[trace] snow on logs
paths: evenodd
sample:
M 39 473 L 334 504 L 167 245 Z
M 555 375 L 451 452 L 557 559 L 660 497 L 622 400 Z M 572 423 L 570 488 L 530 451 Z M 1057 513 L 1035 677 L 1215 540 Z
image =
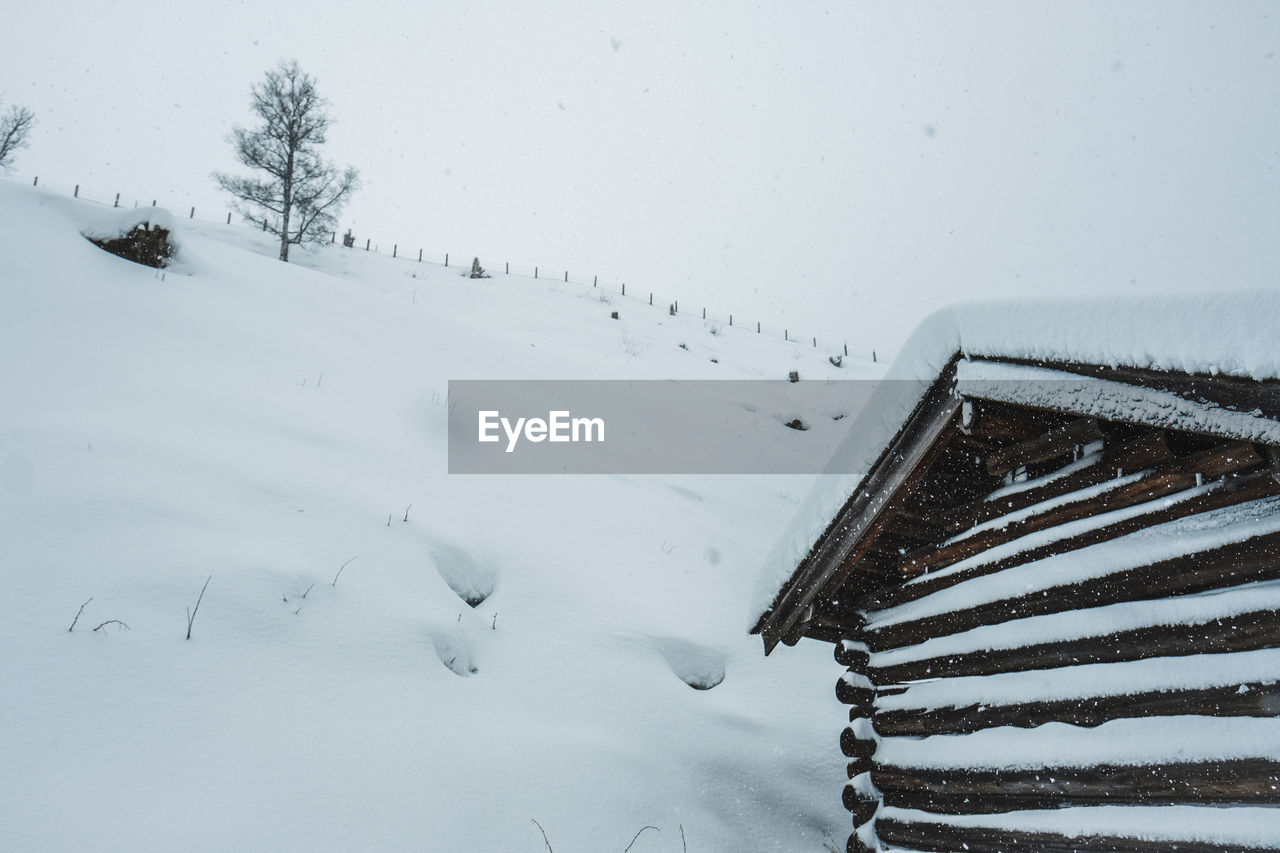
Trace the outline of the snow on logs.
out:
M 1082 457 L 1075 452 L 1057 468 L 928 517 L 949 535 L 906 553 L 898 563 L 908 582 L 865 594 L 834 655 L 848 669 L 836 684 L 837 699 L 850 706 L 850 724 L 840 735 L 840 749 L 849 761 L 843 800 L 855 823 L 849 851 L 880 844 L 913 850 L 1188 851 L 1199 853 L 1280 848 L 1280 654 L 1280 489 L 1269 448 L 1226 439 L 1172 450 L 1163 432 L 1136 435 Z M 1021 438 L 1034 459 L 1088 439 L 1097 425 L 1079 419 L 1058 435 Z

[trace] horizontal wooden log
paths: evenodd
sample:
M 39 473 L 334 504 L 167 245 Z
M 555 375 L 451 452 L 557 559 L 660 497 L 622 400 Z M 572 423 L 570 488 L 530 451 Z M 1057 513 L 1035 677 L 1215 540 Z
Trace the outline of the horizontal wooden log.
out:
M 967 853 L 1010 853 L 1015 850 L 1030 853 L 1168 853 L 1175 850 L 1179 853 L 1257 853 L 1261 850 L 1275 850 L 1275 847 L 1261 848 L 1188 841 L 1149 841 L 1113 836 L 1070 837 L 1056 834 L 1025 832 L 978 827 L 957 827 L 941 823 L 908 822 L 882 816 L 876 820 L 876 834 L 883 843 L 913 850 L 946 853 L 963 850 Z
M 969 400 L 968 419 L 963 428 L 967 434 L 977 439 L 1002 445 L 1012 444 L 1036 438 L 1064 421 L 1060 416 L 996 401 L 978 400 Z
M 1131 472 L 1167 461 L 1173 457 L 1163 432 L 1154 432 L 1137 439 L 1111 448 L 1097 455 L 1091 463 L 1072 473 L 1064 475 L 1041 485 L 1028 488 L 993 499 L 985 498 L 948 511 L 942 515 L 942 525 L 947 535 L 954 535 L 981 523 L 1053 498 L 1098 485 L 1116 477 L 1117 471 Z
M 1250 443 L 1234 443 L 1223 447 L 1182 458 L 1158 467 L 1145 477 L 1088 498 L 1060 504 L 1037 514 L 1010 522 L 1004 526 L 987 528 L 946 545 L 912 552 L 901 562 L 901 572 L 910 577 L 941 568 L 1035 532 L 1144 503 L 1188 489 L 1231 473 L 1261 466 L 1264 460 Z
M 857 738 L 852 728 L 847 726 L 841 733 L 840 742 L 841 750 L 846 757 L 853 758 L 869 757 L 875 754 L 877 741 L 870 739 L 861 739 Z
M 968 814 L 1095 805 L 1241 804 L 1274 805 L 1280 792 L 1280 761 L 1252 759 L 1244 760 L 1137 766 L 1103 765 L 1085 768 L 1046 768 L 1031 770 L 937 770 L 874 766 L 871 771 L 872 782 L 882 793 L 886 805 L 945 814 Z
M 966 569 L 932 577 L 926 576 L 911 583 L 866 593 L 859 602 L 866 611 L 875 611 L 922 598 L 970 579 L 998 572 L 1014 566 L 1112 540 L 1149 527 L 1197 514 L 1271 496 L 1280 493 L 1280 483 L 1264 470 L 1225 478 L 1219 488 L 1194 498 L 1177 502 L 1170 506 L 1155 503 L 1150 511 L 1127 519 L 1091 529 L 1085 532 Z M 863 638 L 875 650 L 881 650 L 869 636 Z
M 1265 418 L 1280 419 L 1280 381 L 1229 376 L 1222 374 L 1190 374 L 1147 368 L 1116 367 L 1067 362 L 1052 363 L 1037 359 L 1019 359 L 1010 358 L 1001 360 L 1037 367 L 1057 370 L 1171 392 L 1190 400 L 1205 401 L 1240 412 L 1260 411 Z
M 1280 578 L 1280 533 L 1273 533 L 1212 549 L 1188 554 L 1077 583 L 1049 588 L 967 609 L 866 630 L 865 637 L 875 651 L 915 644 L 936 636 L 949 635 L 984 625 L 997 624 L 1017 618 L 1076 610 L 1124 601 L 1148 600 L 1239 585 L 1247 582 Z
M 852 788 L 847 785 L 842 796 L 842 802 L 846 810 L 850 812 L 854 827 L 862 826 L 873 817 L 880 804 L 879 800 L 867 800 L 859 799 L 856 794 L 851 794 Z
M 1052 429 L 1041 435 L 998 450 L 985 458 L 985 467 L 989 475 L 999 476 L 1016 469 L 1072 453 L 1075 447 L 1103 439 L 1104 435 L 1095 419 L 1081 418 Z
M 836 687 L 836 697 L 841 704 L 850 705 L 862 709 L 870 710 L 873 705 L 875 694 L 873 689 L 851 685 L 843 680 L 838 680 Z
M 872 759 L 868 757 L 852 759 L 847 765 L 847 778 L 851 779 L 860 774 L 869 772 L 872 768 Z
M 1271 717 L 1280 716 L 1280 684 L 1251 683 L 1197 690 L 1153 692 L 1137 694 L 994 706 L 975 704 L 963 707 L 920 710 L 895 710 L 874 714 L 873 721 L 875 731 L 882 736 L 918 736 L 968 733 L 999 726 L 1030 728 L 1051 722 L 1093 727 L 1114 719 L 1178 715 Z
M 846 641 L 847 637 L 836 643 L 833 650 L 834 657 L 837 663 L 852 670 L 865 673 L 866 669 L 869 664 L 869 653 L 865 646 L 859 641 Z
M 873 849 L 866 846 L 855 832 L 849 836 L 846 846 L 846 853 L 874 853 Z
M 1038 644 L 1020 648 L 984 651 L 938 657 L 881 668 L 867 668 L 866 673 L 877 686 L 930 678 L 981 675 L 1052 668 L 1078 664 L 1121 662 L 1156 657 L 1280 648 L 1280 622 L 1275 611 L 1267 609 L 1194 624 L 1161 625 L 1072 640 Z

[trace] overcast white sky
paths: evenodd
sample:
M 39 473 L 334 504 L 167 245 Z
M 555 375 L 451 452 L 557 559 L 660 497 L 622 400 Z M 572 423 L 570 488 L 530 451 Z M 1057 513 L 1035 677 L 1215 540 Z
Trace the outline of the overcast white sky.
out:
M 248 87 L 281 58 L 294 57 L 315 76 L 336 120 L 328 153 L 360 168 L 366 185 L 341 220 L 362 238 L 480 258 L 492 268 L 505 261 L 626 281 L 630 287 L 824 338 L 892 352 L 924 313 L 957 298 L 1280 286 L 1280 8 L 1273 2 L 742 3 L 438 2 L 72 2 L 10 4 L 0 45 L 0 92 L 36 111 L 40 124 L 17 163 L 17 176 L 224 212 L 226 204 L 207 175 L 236 167 L 225 137 L 233 124 L 249 124 Z

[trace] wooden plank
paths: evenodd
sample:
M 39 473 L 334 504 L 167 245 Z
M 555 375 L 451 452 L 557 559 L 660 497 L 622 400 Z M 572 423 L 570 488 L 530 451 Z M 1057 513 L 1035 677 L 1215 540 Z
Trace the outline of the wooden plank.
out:
M 1154 432 L 1104 451 L 1088 466 L 1039 486 L 1032 487 L 994 499 L 985 498 L 949 511 L 942 515 L 942 524 L 948 535 L 959 533 L 981 523 L 1078 490 L 1098 485 L 1116 477 L 1118 471 L 1131 472 L 1169 460 L 1172 456 L 1163 432 Z
M 931 387 L 894 439 L 874 464 L 871 471 L 833 520 L 781 591 L 772 608 L 762 616 L 752 631 L 762 634 L 766 653 L 770 653 L 803 615 L 810 604 L 827 589 L 838 587 L 853 569 L 869 534 L 873 535 L 887 520 L 884 516 L 886 510 L 892 515 L 896 499 L 900 500 L 927 467 L 927 462 L 942 443 L 960 407 L 960 400 L 952 394 L 957 355 Z
M 1004 526 L 988 528 L 947 545 L 919 550 L 907 556 L 901 564 L 902 573 L 912 578 L 927 571 L 936 570 L 1035 532 L 1078 520 L 1133 506 L 1191 488 L 1202 482 L 1263 465 L 1263 459 L 1252 444 L 1239 442 L 1179 459 L 1154 469 L 1150 475 L 1083 500 L 1067 502 L 1031 516 L 1011 522 Z
M 996 624 L 1018 618 L 1077 610 L 1124 601 L 1148 600 L 1212 589 L 1220 589 L 1253 581 L 1280 578 L 1280 533 L 1273 533 L 1213 549 L 1187 554 L 1078 583 L 1054 587 L 957 611 L 877 628 L 868 626 L 865 639 L 874 651 L 916 644 L 932 637 L 953 634 L 983 625 Z
M 1104 435 L 1096 420 L 1091 418 L 1079 418 L 1062 426 L 1053 428 L 1041 435 L 998 450 L 986 457 L 985 464 L 987 473 L 993 476 L 1000 476 L 1018 468 L 1046 461 L 1071 453 L 1078 446 L 1103 439 Z
M 995 401 L 970 400 L 970 419 L 964 430 L 968 435 L 985 442 L 1001 444 L 1016 443 L 1036 438 L 1063 421 L 1060 417 L 1038 410 L 1029 409 Z
M 1280 683 L 1240 683 L 1206 689 L 1156 691 L 1134 694 L 991 706 L 976 703 L 962 707 L 876 712 L 872 719 L 875 730 L 881 736 L 920 736 L 968 733 L 999 726 L 1033 727 L 1052 722 L 1091 727 L 1116 719 L 1179 715 L 1271 717 L 1280 716 Z
M 998 572 L 1015 566 L 1112 540 L 1146 528 L 1196 514 L 1274 495 L 1280 493 L 1280 482 L 1262 472 L 1226 478 L 1221 488 L 1196 498 L 1175 503 L 1171 506 L 1155 505 L 1151 511 L 1125 520 L 1098 527 L 1076 536 L 1058 540 L 961 571 L 956 571 L 935 577 L 923 577 L 913 583 L 869 592 L 858 602 L 864 610 L 875 611 L 923 598 L 970 579 Z
M 1274 610 L 1257 610 L 1230 617 L 1192 624 L 1159 625 L 1072 640 L 1043 643 L 1020 648 L 992 650 L 938 657 L 881 668 L 867 667 L 862 670 L 877 686 L 931 678 L 981 675 L 1052 668 L 1076 664 L 1121 662 L 1156 657 L 1280 648 L 1280 620 Z
M 962 850 L 968 853 L 1010 853 L 1014 851 L 1028 851 L 1032 853 L 1168 853 L 1175 850 L 1179 853 L 1257 853 L 1262 850 L 1276 851 L 1276 846 L 1257 847 L 1179 840 L 1148 841 L 1116 836 L 1097 836 L 1077 837 L 981 827 L 960 827 L 943 823 L 909 822 L 883 816 L 876 819 L 876 834 L 881 841 L 895 846 L 936 853 L 951 853 Z
M 1142 368 L 1101 366 L 1071 362 L 1049 362 L 1027 359 L 1003 358 L 1006 362 L 1064 371 L 1174 393 L 1189 400 L 1210 402 L 1231 410 L 1246 412 L 1260 411 L 1263 417 L 1275 420 L 1280 419 L 1280 380 L 1258 380 L 1221 374 L 1190 374 Z
M 1058 767 L 1016 770 L 940 770 L 872 765 L 871 782 L 883 793 L 886 805 L 945 814 L 968 814 L 1095 805 L 1237 804 L 1274 805 L 1280 785 L 1280 762 L 1263 758 L 1221 761 L 1131 766 Z

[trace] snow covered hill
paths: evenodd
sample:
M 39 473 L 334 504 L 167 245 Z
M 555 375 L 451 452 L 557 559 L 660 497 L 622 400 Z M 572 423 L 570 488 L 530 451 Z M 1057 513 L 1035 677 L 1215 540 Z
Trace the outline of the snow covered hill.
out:
M 745 626 L 758 565 L 811 477 L 451 477 L 445 472 L 447 380 L 489 378 L 753 378 L 878 376 L 873 364 L 829 365 L 827 352 L 715 326 L 586 287 L 512 276 L 473 281 L 450 269 L 326 246 L 280 265 L 268 240 L 249 229 L 178 221 L 179 263 L 164 274 L 109 256 L 80 235 L 104 214 L 95 206 L 0 183 L 0 697 L 0 752 L 4 765 L 0 847 L 9 850 L 318 850 L 543 851 L 545 835 L 556 852 L 622 850 L 645 825 L 631 851 L 842 850 L 848 819 L 839 799 L 845 771 L 829 741 L 844 714 L 831 689 L 839 669 L 826 647 L 805 642 L 768 665 Z M 832 422 L 789 440 L 835 441 L 840 427 Z

